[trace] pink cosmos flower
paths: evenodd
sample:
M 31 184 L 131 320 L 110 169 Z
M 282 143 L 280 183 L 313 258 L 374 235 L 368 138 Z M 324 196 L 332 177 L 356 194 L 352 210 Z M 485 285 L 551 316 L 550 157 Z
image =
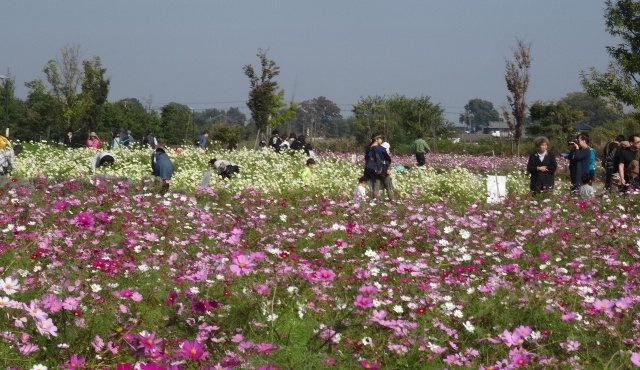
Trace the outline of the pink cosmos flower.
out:
M 75 354 L 71 356 L 70 361 L 60 366 L 60 368 L 64 369 L 73 370 L 82 369 L 85 361 L 85 358 L 81 357 L 80 358 L 75 355 Z
M 372 363 L 366 360 L 361 360 L 363 361 L 359 361 L 359 363 L 363 369 L 367 369 L 376 370 L 380 369 L 380 365 Z
M 229 268 L 232 272 L 238 276 L 240 276 L 252 271 L 255 265 L 250 257 L 242 254 L 234 257 L 234 263 Z
M 613 308 L 615 303 L 613 301 L 606 299 L 596 299 L 593 304 L 594 309 L 607 313 L 610 313 L 612 308 L 612 306 Z
M 372 295 L 376 294 L 378 291 L 378 290 L 375 286 L 371 285 L 365 285 L 360 288 L 359 291 L 361 293 L 369 296 Z
M 95 222 L 94 218 L 92 214 L 87 212 L 82 212 L 77 215 L 75 219 L 76 223 L 77 226 L 85 228 L 92 228 Z
M 640 367 L 640 352 L 633 352 L 630 359 L 633 364 L 639 367 Z
M 29 343 L 28 343 L 18 347 L 20 353 L 24 355 L 28 355 L 38 350 L 39 348 L 37 345 Z
M 373 306 L 373 299 L 369 297 L 360 295 L 358 295 L 354 303 L 356 306 L 364 308 L 368 308 Z
M 140 342 L 139 348 L 142 348 L 146 351 L 144 352 L 156 350 L 158 348 L 158 344 L 162 342 L 162 339 L 155 339 L 156 334 L 155 332 L 151 333 L 145 332 L 144 331 L 139 334 L 138 338 Z
M 520 334 L 517 330 L 512 333 L 507 330 L 505 330 L 500 336 L 500 337 L 505 344 L 510 347 L 512 346 L 516 346 L 520 345 L 523 342 Z
M 52 319 L 48 318 L 42 321 L 39 321 L 36 323 L 36 327 L 39 333 L 43 335 L 50 335 L 57 336 L 57 328 L 53 323 Z
M 321 268 L 316 274 L 316 278 L 320 281 L 330 281 L 334 279 L 335 278 L 335 274 L 332 270 L 323 268 Z
M 181 346 L 180 350 L 176 351 L 176 357 L 182 357 L 189 358 L 195 361 L 203 360 L 208 356 L 208 352 L 205 351 L 203 344 L 195 340 L 191 341 L 184 341 Z

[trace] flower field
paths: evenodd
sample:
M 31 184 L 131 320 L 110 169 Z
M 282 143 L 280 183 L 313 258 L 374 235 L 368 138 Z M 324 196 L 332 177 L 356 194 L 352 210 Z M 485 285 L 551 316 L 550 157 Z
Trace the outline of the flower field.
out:
M 569 197 L 561 190 L 546 198 L 530 198 L 523 160 L 480 157 L 429 156 L 427 170 L 410 169 L 394 174 L 399 201 L 395 204 L 353 204 L 349 199 L 361 170 L 360 155 L 320 154 L 311 186 L 303 187 L 298 178 L 304 157 L 244 151 L 206 155 L 201 151 L 170 152 L 177 169 L 169 192 L 161 196 L 150 176 L 147 151 L 117 151 L 115 166 L 89 174 L 89 161 L 95 153 L 83 150 L 64 151 L 42 144 L 19 157 L 12 179 L 0 179 L 0 363 L 8 369 L 464 369 L 616 369 L 640 367 L 640 228 L 637 196 L 601 195 L 591 200 Z M 242 176 L 201 189 L 198 185 L 212 155 L 239 163 Z M 505 174 L 510 194 L 502 205 L 485 203 L 485 174 Z M 397 158 L 397 164 L 412 165 L 412 157 Z

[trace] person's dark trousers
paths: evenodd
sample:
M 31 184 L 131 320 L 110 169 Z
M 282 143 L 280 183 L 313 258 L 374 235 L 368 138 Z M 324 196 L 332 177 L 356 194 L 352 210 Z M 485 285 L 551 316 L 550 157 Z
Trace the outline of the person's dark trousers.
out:
M 425 155 L 425 153 L 416 153 L 415 155 L 418 166 L 424 166 L 426 162 Z

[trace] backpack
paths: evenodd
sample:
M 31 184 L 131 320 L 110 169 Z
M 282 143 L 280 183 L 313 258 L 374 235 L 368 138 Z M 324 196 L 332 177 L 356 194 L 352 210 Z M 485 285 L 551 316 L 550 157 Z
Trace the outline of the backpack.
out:
M 383 159 L 378 151 L 373 147 L 368 148 L 365 163 L 365 172 L 368 174 L 372 174 L 379 175 L 383 173 L 385 165 L 384 159 Z
M 608 152 L 602 160 L 602 167 L 606 170 L 612 170 L 614 167 L 614 162 L 615 156 L 620 145 L 616 145 L 616 146 L 609 150 Z M 607 150 L 612 143 L 610 143 L 606 146 Z

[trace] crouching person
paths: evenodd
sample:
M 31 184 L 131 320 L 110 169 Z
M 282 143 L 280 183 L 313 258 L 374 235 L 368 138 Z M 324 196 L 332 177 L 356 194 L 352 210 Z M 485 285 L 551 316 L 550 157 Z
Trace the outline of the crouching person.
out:
M 240 173 L 240 169 L 238 165 L 230 161 L 224 160 L 219 160 L 214 158 L 209 161 L 209 170 L 205 172 L 201 186 L 204 187 L 208 187 L 212 176 L 214 172 L 223 179 L 227 179 L 232 177 L 234 175 Z
M 14 158 L 23 152 L 23 146 L 18 144 L 11 149 L 0 150 L 0 175 L 8 176 L 14 168 Z
M 92 161 L 91 168 L 92 166 L 92 172 L 96 172 L 97 168 L 104 166 L 108 166 L 112 165 L 115 161 L 115 160 L 114 156 L 110 153 L 106 152 L 101 152 L 94 157 Z
M 162 147 L 157 147 L 151 156 L 151 166 L 153 175 L 158 178 L 162 181 L 162 187 L 160 193 L 163 194 L 169 189 L 170 182 L 174 169 L 174 167 L 169 157 L 165 151 Z

